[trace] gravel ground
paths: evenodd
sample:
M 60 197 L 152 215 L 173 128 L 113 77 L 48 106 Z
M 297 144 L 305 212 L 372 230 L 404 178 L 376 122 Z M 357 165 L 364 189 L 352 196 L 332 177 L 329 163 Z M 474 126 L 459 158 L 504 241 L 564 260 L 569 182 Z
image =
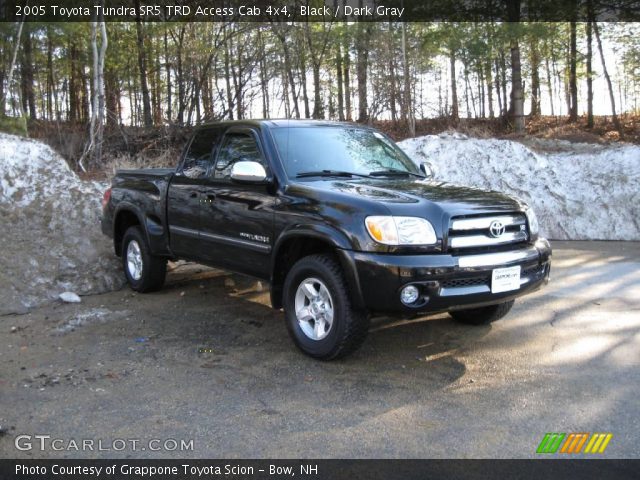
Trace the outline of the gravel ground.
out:
M 0 458 L 238 457 L 380 458 L 429 457 L 532 457 L 545 432 L 611 432 L 614 436 L 604 457 L 639 457 L 640 424 L 637 403 L 640 392 L 640 243 L 602 242 L 555 242 L 552 281 L 547 288 L 519 301 L 507 318 L 485 328 L 458 325 L 445 315 L 401 321 L 376 318 L 364 347 L 346 360 L 328 363 L 311 360 L 298 352 L 288 338 L 281 312 L 269 309 L 267 288 L 251 280 L 195 265 L 184 265 L 171 272 L 165 290 L 142 296 L 127 289 L 83 298 L 82 304 L 52 303 L 22 315 L 5 315 L 0 323 Z M 36 441 L 32 450 L 16 451 L 13 440 L 19 435 L 50 435 L 63 450 L 54 452 L 49 441 L 43 452 Z M 149 439 L 193 440 L 192 451 L 150 451 Z M 94 439 L 94 450 L 69 451 L 70 440 Z M 122 452 L 114 439 L 139 439 L 135 452 L 130 441 Z M 97 440 L 111 450 L 97 451 Z

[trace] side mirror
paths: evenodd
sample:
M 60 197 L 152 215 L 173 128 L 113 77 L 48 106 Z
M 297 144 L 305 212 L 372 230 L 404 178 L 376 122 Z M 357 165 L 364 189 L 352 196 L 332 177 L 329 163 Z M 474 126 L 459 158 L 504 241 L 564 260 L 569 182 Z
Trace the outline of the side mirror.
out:
M 427 179 L 433 179 L 435 175 L 435 171 L 433 165 L 429 162 L 424 162 L 420 164 L 420 169 Z
M 230 177 L 233 181 L 248 183 L 264 183 L 268 177 L 265 168 L 261 163 L 253 161 L 239 161 L 234 163 L 231 170 Z

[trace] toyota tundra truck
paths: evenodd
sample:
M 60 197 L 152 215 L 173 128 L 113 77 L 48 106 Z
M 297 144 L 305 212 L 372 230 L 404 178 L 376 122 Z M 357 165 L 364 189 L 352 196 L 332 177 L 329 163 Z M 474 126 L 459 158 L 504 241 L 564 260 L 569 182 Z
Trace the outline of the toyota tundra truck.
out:
M 137 292 L 151 292 L 162 288 L 169 260 L 183 259 L 258 278 L 269 283 L 271 305 L 283 310 L 287 329 L 298 348 L 307 355 L 325 360 L 343 357 L 358 348 L 366 337 L 371 316 L 378 314 L 408 316 L 447 312 L 457 321 L 478 325 L 498 320 L 508 314 L 516 298 L 535 291 L 549 281 L 551 249 L 548 241 L 539 236 L 539 225 L 533 210 L 522 201 L 502 193 L 435 181 L 429 164 L 416 165 L 390 138 L 367 126 L 322 121 L 254 120 L 213 123 L 198 127 L 186 146 L 176 169 L 118 170 L 103 198 L 102 231 L 111 238 L 130 287 Z

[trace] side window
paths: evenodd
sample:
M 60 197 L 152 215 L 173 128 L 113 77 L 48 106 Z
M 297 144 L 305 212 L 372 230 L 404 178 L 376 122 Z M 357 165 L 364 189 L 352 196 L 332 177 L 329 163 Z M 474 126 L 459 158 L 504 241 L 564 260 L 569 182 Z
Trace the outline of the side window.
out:
M 231 133 L 226 135 L 223 141 L 214 170 L 214 178 L 221 179 L 226 179 L 230 178 L 231 170 L 233 164 L 239 161 L 255 161 L 263 164 L 267 168 L 255 139 L 252 135 L 244 133 Z
M 185 157 L 182 169 L 182 174 L 187 177 L 192 178 L 197 178 L 204 177 L 211 162 L 213 150 L 219 139 L 220 133 L 219 129 L 203 129 L 196 133 L 188 150 Z

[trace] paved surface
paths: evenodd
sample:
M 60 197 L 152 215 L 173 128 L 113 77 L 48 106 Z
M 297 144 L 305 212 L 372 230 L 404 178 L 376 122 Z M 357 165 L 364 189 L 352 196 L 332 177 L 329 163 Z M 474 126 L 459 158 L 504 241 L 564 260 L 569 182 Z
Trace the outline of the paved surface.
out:
M 612 432 L 614 436 L 604 456 L 611 458 L 640 456 L 640 370 L 640 243 L 594 242 L 556 242 L 551 284 L 544 290 L 520 300 L 507 318 L 485 328 L 458 325 L 445 315 L 392 323 L 387 319 L 377 319 L 363 348 L 346 360 L 329 363 L 316 362 L 297 352 L 287 335 L 281 313 L 268 308 L 268 293 L 253 281 L 196 266 L 181 266 L 171 273 L 167 287 L 157 294 L 137 295 L 128 290 L 84 298 L 80 305 L 51 305 L 26 315 L 0 318 L 0 457 L 380 457 L 531 457 L 545 432 Z M 132 451 L 130 441 L 124 451 L 95 450 L 99 438 L 103 448 L 121 448 L 115 439 L 140 439 L 139 449 L 150 439 L 193 440 L 193 451 Z M 64 451 L 40 450 L 38 442 L 27 452 L 14 450 L 14 438 L 19 434 L 47 434 L 63 440 L 55 445 Z M 69 440 L 94 439 L 94 451 L 76 452 Z

